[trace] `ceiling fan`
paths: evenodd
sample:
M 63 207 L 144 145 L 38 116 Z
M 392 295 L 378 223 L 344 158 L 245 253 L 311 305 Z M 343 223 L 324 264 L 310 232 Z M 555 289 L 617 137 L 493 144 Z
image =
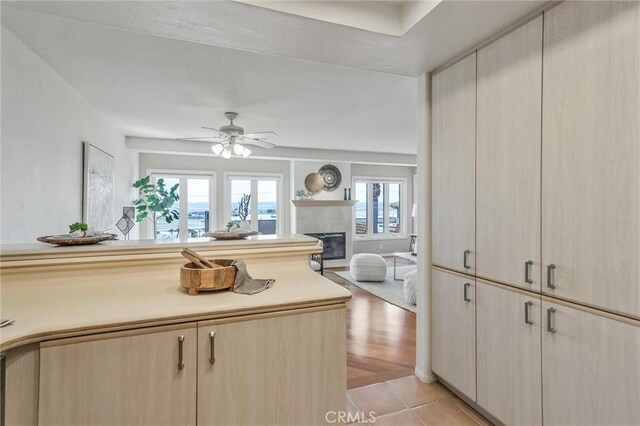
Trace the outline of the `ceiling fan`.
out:
M 214 131 L 214 135 L 209 136 L 182 138 L 177 140 L 210 140 L 215 143 L 210 147 L 214 154 L 227 159 L 231 158 L 232 154 L 246 158 L 250 156 L 252 151 L 246 146 L 249 145 L 269 149 L 273 148 L 276 145 L 271 141 L 278 138 L 278 134 L 272 131 L 245 133 L 243 128 L 234 124 L 234 119 L 238 118 L 238 113 L 234 112 L 227 112 L 224 114 L 231 123 L 218 129 L 204 126 L 201 128 Z

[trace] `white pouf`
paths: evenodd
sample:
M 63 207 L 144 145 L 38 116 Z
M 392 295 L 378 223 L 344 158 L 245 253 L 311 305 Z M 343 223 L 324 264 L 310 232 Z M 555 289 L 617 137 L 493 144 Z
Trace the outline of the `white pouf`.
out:
M 387 268 L 384 258 L 380 255 L 367 253 L 353 254 L 350 264 L 350 273 L 356 281 L 381 282 L 385 280 Z
M 410 304 L 416 305 L 416 299 L 417 293 L 416 286 L 417 274 L 417 270 L 414 270 L 407 273 L 404 278 L 403 286 L 403 290 L 405 301 Z

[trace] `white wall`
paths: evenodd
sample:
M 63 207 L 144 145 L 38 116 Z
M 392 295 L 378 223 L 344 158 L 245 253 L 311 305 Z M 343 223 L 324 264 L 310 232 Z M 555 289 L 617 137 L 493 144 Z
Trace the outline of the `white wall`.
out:
M 153 154 L 141 153 L 139 170 L 140 176 L 145 176 L 150 170 L 162 170 L 211 172 L 215 174 L 216 180 L 216 199 L 219 201 L 223 200 L 224 190 L 224 172 L 251 173 L 273 173 L 282 174 L 283 202 L 283 220 L 282 229 L 284 233 L 288 233 L 290 228 L 290 213 L 289 206 L 291 197 L 289 175 L 290 177 L 290 162 L 285 160 L 268 160 L 240 159 L 234 158 L 226 160 L 219 157 L 207 156 Z M 225 224 L 225 208 L 216 208 L 216 225 L 219 229 Z
M 413 202 L 413 176 L 416 172 L 416 167 L 398 166 L 383 166 L 359 164 L 351 164 L 351 173 L 352 177 L 379 177 L 383 178 L 390 177 L 402 178 L 406 179 L 407 185 L 406 189 L 408 214 L 406 218 L 409 228 L 409 233 L 413 232 L 413 222 L 411 217 L 411 213 Z M 395 252 L 405 252 L 409 251 L 409 239 L 397 239 L 359 240 L 354 237 L 354 253 L 376 253 L 387 254 Z
M 131 184 L 137 175 L 137 154 L 125 150 L 124 136 L 114 128 L 87 102 L 85 98 L 10 32 L 2 26 L 2 87 L 1 197 L 1 225 L 0 238 L 3 243 L 35 242 L 36 236 L 67 232 L 69 224 L 82 219 L 82 199 L 83 167 L 82 142 L 87 141 L 115 156 L 115 176 L 114 223 L 122 216 L 122 206 L 131 206 L 134 195 Z M 132 235 L 135 239 L 138 230 L 136 226 Z

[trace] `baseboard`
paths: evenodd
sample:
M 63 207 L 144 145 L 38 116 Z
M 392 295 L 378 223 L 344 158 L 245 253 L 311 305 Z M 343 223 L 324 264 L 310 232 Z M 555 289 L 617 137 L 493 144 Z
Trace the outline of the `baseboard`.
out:
M 432 383 L 437 381 L 437 379 L 436 375 L 431 372 L 428 373 L 430 374 L 426 374 L 421 370 L 417 367 L 415 367 L 414 372 L 415 376 L 423 382 L 428 383 Z

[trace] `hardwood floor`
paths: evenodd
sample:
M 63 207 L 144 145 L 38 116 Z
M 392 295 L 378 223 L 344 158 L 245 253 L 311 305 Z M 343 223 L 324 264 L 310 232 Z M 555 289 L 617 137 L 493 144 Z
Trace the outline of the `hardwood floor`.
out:
M 416 314 L 389 303 L 355 286 L 331 271 L 345 270 L 343 269 L 328 269 L 325 273 L 325 277 L 343 286 L 352 292 L 353 296 L 347 307 L 348 314 L 347 359 L 347 387 L 350 389 L 403 377 L 414 374 L 416 338 Z

